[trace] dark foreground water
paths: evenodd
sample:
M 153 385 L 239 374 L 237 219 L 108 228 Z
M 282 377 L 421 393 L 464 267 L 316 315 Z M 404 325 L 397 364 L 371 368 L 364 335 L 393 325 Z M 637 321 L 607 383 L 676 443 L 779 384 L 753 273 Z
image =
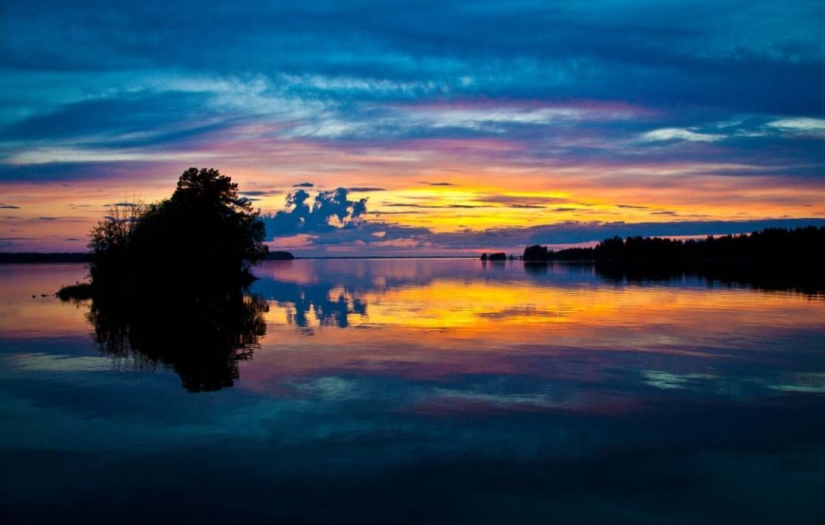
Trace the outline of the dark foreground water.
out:
M 625 283 L 600 279 L 591 267 L 561 266 L 526 268 L 519 262 L 485 265 L 473 260 L 273 261 L 256 269 L 255 295 L 234 302 L 228 320 L 201 322 L 167 297 L 136 320 L 87 304 L 62 303 L 48 294 L 85 276 L 81 265 L 0 266 L 0 523 L 509 523 L 825 523 L 825 300 L 820 296 L 715 286 L 695 277 L 655 283 Z

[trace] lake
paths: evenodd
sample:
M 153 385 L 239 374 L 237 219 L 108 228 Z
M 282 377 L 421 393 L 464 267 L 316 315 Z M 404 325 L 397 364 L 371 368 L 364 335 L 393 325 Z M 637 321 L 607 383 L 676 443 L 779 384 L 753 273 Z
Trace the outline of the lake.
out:
M 196 317 L 171 297 L 124 313 L 85 303 L 63 303 L 50 294 L 85 277 L 84 265 L 4 265 L 0 273 L 0 523 L 222 523 L 704 523 L 825 523 L 825 296 L 724 285 L 686 276 L 654 281 L 607 279 L 589 265 L 526 266 L 519 261 L 496 263 L 456 259 L 269 261 L 255 268 L 254 297 L 233 298 L 231 315 Z

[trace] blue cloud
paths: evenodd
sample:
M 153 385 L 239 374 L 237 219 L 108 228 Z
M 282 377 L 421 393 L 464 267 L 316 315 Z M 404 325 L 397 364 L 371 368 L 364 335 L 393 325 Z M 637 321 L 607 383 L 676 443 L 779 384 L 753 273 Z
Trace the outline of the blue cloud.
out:
M 353 229 L 362 223 L 367 212 L 367 197 L 356 200 L 348 198 L 349 191 L 345 188 L 338 188 L 334 190 L 318 192 L 310 205 L 311 196 L 307 191 L 300 189 L 287 195 L 287 210 L 263 217 L 268 238 L 285 237 L 301 234 L 308 234 L 312 235 L 327 234 L 339 229 Z

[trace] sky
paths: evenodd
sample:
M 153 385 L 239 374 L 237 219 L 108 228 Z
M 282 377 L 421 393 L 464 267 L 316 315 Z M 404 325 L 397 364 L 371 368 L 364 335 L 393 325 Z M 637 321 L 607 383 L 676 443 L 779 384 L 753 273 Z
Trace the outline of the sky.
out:
M 494 251 L 520 253 L 527 244 L 563 246 L 597 241 L 615 235 L 693 236 L 748 232 L 763 228 L 825 225 L 825 8 L 822 0 L 606 1 L 469 0 L 189 1 L 0 1 L 0 251 L 85 251 L 90 229 L 117 203 L 152 202 L 171 196 L 178 177 L 189 167 L 211 167 L 230 177 L 263 214 L 269 247 L 307 256 L 372 255 L 458 255 Z

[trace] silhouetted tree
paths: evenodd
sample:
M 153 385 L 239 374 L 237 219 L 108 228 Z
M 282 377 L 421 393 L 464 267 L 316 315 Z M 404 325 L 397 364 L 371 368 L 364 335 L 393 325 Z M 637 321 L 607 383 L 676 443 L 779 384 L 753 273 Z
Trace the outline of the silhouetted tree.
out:
M 266 328 L 263 316 L 268 303 L 245 292 L 245 286 L 253 279 L 247 266 L 266 257 L 264 225 L 248 199 L 239 196 L 237 185 L 214 169 L 190 168 L 182 174 L 171 198 L 146 206 L 139 204 L 118 204 L 91 232 L 89 246 L 92 250 L 90 268 L 91 284 L 65 287 L 57 294 L 64 300 L 91 300 L 89 318 L 95 329 L 96 340 L 103 352 L 132 359 L 141 364 L 171 366 L 181 377 L 186 389 L 192 391 L 213 390 L 232 385 L 238 374 L 238 362 L 249 358 Z
M 238 195 L 238 186 L 217 170 L 190 168 L 182 174 L 171 198 L 147 206 L 117 207 L 92 230 L 89 246 L 93 252 L 90 272 L 93 287 L 130 290 L 173 286 L 232 284 L 249 277 L 248 264 L 265 258 L 268 248 L 263 244 L 265 229 L 258 212 L 253 210 L 250 201 Z
M 90 231 L 90 240 L 88 246 L 92 251 L 90 270 L 91 279 L 101 284 L 111 283 L 115 278 L 123 280 L 130 278 L 133 271 L 133 262 L 130 262 L 132 241 L 136 225 L 147 210 L 146 206 L 141 203 L 118 203 L 109 207 L 109 213 Z
M 525 248 L 523 254 L 523 261 L 534 262 L 544 261 L 548 260 L 548 248 L 543 246 L 537 245 L 532 245 Z

